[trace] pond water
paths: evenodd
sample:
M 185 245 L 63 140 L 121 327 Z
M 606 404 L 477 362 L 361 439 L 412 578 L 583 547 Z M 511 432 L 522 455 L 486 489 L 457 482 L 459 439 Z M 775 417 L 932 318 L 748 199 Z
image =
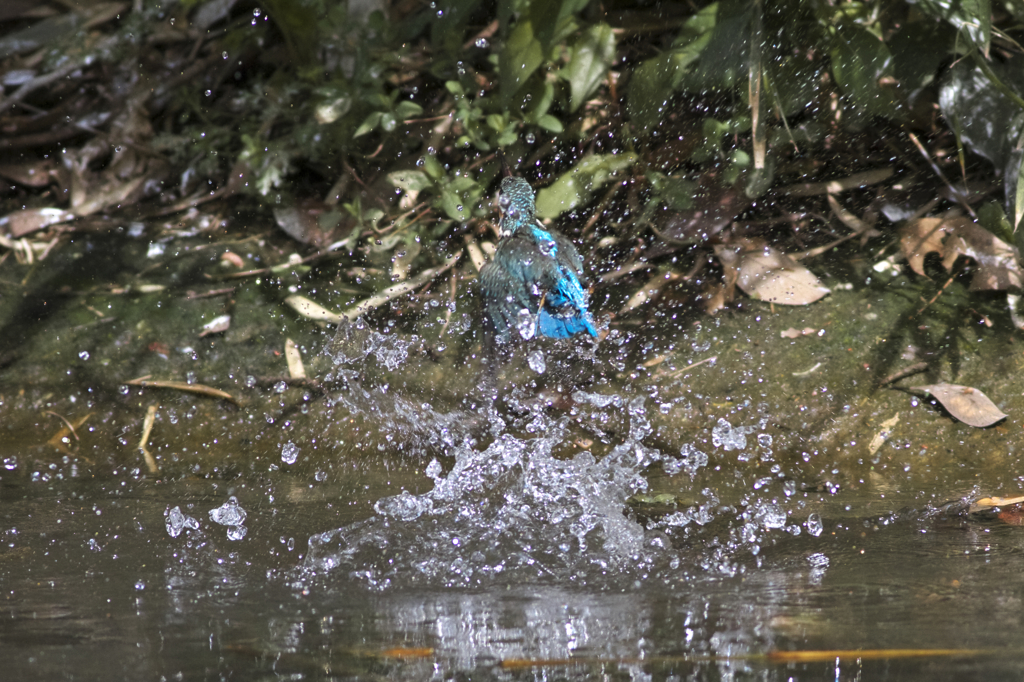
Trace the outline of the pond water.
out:
M 438 456 L 408 456 L 394 439 L 372 454 L 329 444 L 315 452 L 283 439 L 261 465 L 219 476 L 155 478 L 127 466 L 104 475 L 75 476 L 66 461 L 26 476 L 8 455 L 2 495 L 0 574 L 6 608 L 0 623 L 0 648 L 9 679 L 961 679 L 1021 676 L 1024 663 L 1017 641 L 1024 587 L 1018 577 L 1024 534 L 1005 519 L 970 516 L 961 499 L 942 505 L 935 495 L 948 484 L 910 489 L 804 484 L 774 448 L 768 420 L 748 415 L 737 428 L 724 419 L 708 425 L 709 438 L 667 451 L 651 420 L 666 411 L 644 391 L 599 380 L 567 392 L 561 408 L 535 398 L 536 381 L 464 400 L 457 411 L 422 403 L 415 429 L 405 428 L 409 400 L 382 379 L 360 384 L 382 360 L 372 352 L 346 353 L 344 347 L 332 359 L 333 370 L 350 383 L 323 398 L 324 413 L 306 426 L 369 418 L 380 432 L 437 443 Z M 520 357 L 538 375 L 536 350 L 524 349 Z M 476 420 L 475 427 L 461 434 L 452 424 Z M 372 332 L 359 348 L 382 347 Z M 393 370 L 416 364 L 399 354 Z M 577 348 L 562 362 L 585 362 Z
M 221 304 L 171 288 L 130 298 L 101 288 L 18 318 L 5 342 L 8 364 L 0 388 L 0 588 L 0 658 L 10 679 L 963 679 L 1020 677 L 1024 658 L 1017 641 L 1024 586 L 1019 576 L 1024 537 L 1014 512 L 970 513 L 968 503 L 983 495 L 1019 495 L 1021 390 L 1016 385 L 1022 349 L 998 302 L 947 294 L 933 318 L 916 319 L 920 285 L 904 278 L 879 286 L 866 279 L 810 307 L 789 310 L 745 303 L 717 319 L 667 309 L 655 327 L 619 321 L 601 342 L 520 342 L 488 368 L 471 322 L 479 304 L 471 288 L 423 294 L 421 316 L 393 327 L 382 318 L 327 330 L 288 311 L 282 300 L 300 284 L 249 281 L 232 288 L 233 328 L 222 336 L 196 337 L 205 320 L 224 311 Z M 881 377 L 922 357 L 929 359 L 930 384 L 944 377 L 984 389 L 1010 417 L 995 428 L 972 430 L 917 394 L 878 390 Z M 126 383 L 150 375 L 227 389 L 235 401 Z M 295 339 L 312 382 L 281 379 L 285 339 Z M 195 268 L 216 267 L 216 254 L 183 247 L 178 257 Z M 1001 323 L 991 327 L 963 323 L 976 308 Z M 819 330 L 796 339 L 780 333 L 790 328 Z

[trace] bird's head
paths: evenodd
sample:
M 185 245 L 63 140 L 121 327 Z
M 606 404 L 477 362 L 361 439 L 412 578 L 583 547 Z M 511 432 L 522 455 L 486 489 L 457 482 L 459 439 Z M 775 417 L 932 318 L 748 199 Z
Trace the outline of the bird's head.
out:
M 498 197 L 499 208 L 502 214 L 499 226 L 500 235 L 503 237 L 512 235 L 521 228 L 530 225 L 534 222 L 534 192 L 527 181 L 519 177 L 504 177 L 501 182 Z

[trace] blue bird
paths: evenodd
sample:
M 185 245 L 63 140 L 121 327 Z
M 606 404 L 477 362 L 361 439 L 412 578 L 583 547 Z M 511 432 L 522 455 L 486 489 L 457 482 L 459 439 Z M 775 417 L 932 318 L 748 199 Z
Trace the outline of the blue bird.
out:
M 494 256 L 481 270 L 480 275 L 486 312 L 492 321 L 497 341 L 508 343 L 514 330 L 526 338 L 536 335 L 555 338 L 568 338 L 585 331 L 595 338 L 598 334 L 588 307 L 588 293 L 580 278 L 583 273 L 582 260 L 575 246 L 562 234 L 545 228 L 535 217 L 534 191 L 522 177 L 512 177 L 502 159 L 504 175 L 499 188 L 498 203 L 502 213 L 499 224 L 499 239 Z

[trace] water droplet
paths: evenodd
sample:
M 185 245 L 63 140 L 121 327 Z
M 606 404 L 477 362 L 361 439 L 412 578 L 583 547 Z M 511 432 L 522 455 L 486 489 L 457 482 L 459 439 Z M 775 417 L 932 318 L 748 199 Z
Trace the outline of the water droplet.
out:
M 546 360 L 542 351 L 538 350 L 531 353 L 528 357 L 528 364 L 532 370 L 539 374 L 543 374 L 546 369 Z
M 821 535 L 823 531 L 823 523 L 818 513 L 810 513 L 805 524 L 809 533 L 814 536 L 817 537 Z
M 516 327 L 523 339 L 528 340 L 534 337 L 536 330 L 536 319 L 528 309 L 523 308 L 518 312 Z
M 290 465 L 295 463 L 301 450 L 293 442 L 289 441 L 282 446 L 281 453 L 281 458 L 283 462 Z
M 482 37 L 477 39 L 475 43 L 476 48 L 485 49 L 489 47 L 489 43 L 487 39 Z
M 84 361 L 89 360 L 90 356 L 89 352 L 84 350 L 78 354 L 78 355 L 80 359 Z
M 210 518 L 215 522 L 222 525 L 239 525 L 245 522 L 246 512 L 238 503 L 236 497 L 230 496 L 227 502 L 209 512 Z

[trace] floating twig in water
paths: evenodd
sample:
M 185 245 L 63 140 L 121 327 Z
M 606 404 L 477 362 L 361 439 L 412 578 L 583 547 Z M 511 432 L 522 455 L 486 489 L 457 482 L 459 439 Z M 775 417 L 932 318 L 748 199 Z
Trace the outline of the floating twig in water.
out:
M 155 459 L 148 449 L 147 445 L 154 423 L 159 404 L 153 404 L 148 407 L 143 426 L 143 432 L 139 444 L 139 448 L 143 455 L 148 469 L 151 474 L 159 474 L 160 470 Z

